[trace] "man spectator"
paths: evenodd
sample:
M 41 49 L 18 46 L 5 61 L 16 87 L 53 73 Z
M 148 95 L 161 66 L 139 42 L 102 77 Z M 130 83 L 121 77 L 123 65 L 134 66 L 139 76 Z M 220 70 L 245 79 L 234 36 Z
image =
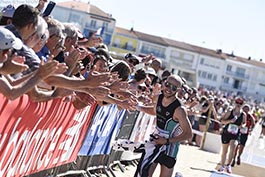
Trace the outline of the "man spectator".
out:
M 36 32 L 38 20 L 38 11 L 33 7 L 32 6 L 23 4 L 18 7 L 15 11 L 13 17 L 13 23 L 5 27 L 15 34 L 15 36 L 21 39 L 24 44 L 20 50 L 16 50 L 17 54 L 21 56 L 25 56 L 26 61 L 25 62 L 26 66 L 27 64 L 29 68 L 29 70 L 25 72 L 23 73 L 25 74 L 29 73 L 39 68 L 40 61 L 38 57 L 35 56 L 33 52 L 28 49 L 30 49 L 25 43 L 26 40 Z M 21 75 L 16 75 L 15 78 L 21 77 Z
M 25 93 L 32 89 L 38 82 L 44 79 L 53 74 L 57 71 L 58 67 L 58 62 L 54 61 L 53 61 L 41 66 L 38 70 L 26 78 L 22 78 L 21 80 L 16 80 L 16 84 L 11 82 L 3 75 L 0 76 L 0 92 L 8 98 L 12 100 L 15 99 Z M 3 67 L 3 64 L 8 58 L 9 53 L 10 49 L 14 49 L 19 50 L 21 49 L 23 45 L 20 39 L 16 38 L 10 30 L 1 27 L 0 30 L 0 67 Z

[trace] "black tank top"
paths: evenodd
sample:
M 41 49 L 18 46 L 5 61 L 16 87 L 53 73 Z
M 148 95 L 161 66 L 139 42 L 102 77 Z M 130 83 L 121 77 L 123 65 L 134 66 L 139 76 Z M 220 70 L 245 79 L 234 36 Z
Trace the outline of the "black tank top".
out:
M 181 102 L 177 97 L 176 100 L 171 103 L 166 107 L 165 108 L 162 104 L 162 100 L 164 96 L 163 94 L 160 94 L 158 100 L 156 107 L 157 127 L 159 127 L 161 129 L 165 129 L 166 124 L 168 120 L 173 120 L 173 116 L 175 109 L 181 106 L 182 104 Z
M 243 120 L 243 113 L 241 112 L 239 116 L 234 123 L 231 123 L 239 126 L 242 124 Z M 233 110 L 232 110 L 228 118 L 226 119 L 228 120 L 232 120 L 234 117 L 233 112 L 235 111 Z M 225 129 L 227 129 L 229 125 L 228 123 L 225 127 Z

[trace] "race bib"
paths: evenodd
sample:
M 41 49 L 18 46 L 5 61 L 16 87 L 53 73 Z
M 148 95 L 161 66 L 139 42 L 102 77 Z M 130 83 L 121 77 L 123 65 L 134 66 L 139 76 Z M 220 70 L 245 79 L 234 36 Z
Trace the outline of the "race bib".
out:
M 236 135 L 238 133 L 239 127 L 237 125 L 233 124 L 229 124 L 227 131 L 232 134 Z
M 247 134 L 248 132 L 248 127 L 243 127 L 240 129 L 240 133 L 243 134 Z
M 156 128 L 153 133 L 153 135 L 157 135 L 161 137 L 168 138 L 169 138 L 169 132 L 161 129 L 157 127 Z

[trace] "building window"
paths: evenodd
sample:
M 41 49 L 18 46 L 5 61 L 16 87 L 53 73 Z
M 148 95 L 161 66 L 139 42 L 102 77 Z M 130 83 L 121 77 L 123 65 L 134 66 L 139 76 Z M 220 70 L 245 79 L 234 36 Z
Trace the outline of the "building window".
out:
M 79 22 L 80 16 L 76 14 L 70 13 L 69 19 L 68 22 Z
M 206 78 L 207 74 L 207 72 L 203 71 L 202 74 L 202 78 Z
M 107 34 L 104 34 L 103 40 L 105 41 L 103 41 L 106 45 L 110 45 L 111 41 L 111 35 Z
M 204 63 L 204 58 L 201 58 L 200 60 L 200 64 L 203 65 Z
M 189 54 L 184 54 L 183 57 L 184 59 L 189 61 L 192 62 L 193 60 L 193 55 Z
M 224 83 L 228 84 L 229 82 L 229 78 L 227 77 L 224 78 Z
M 176 51 L 171 51 L 170 58 L 175 58 L 176 59 L 180 58 L 180 52 Z
M 125 49 L 130 50 L 132 51 L 133 49 L 133 45 L 131 41 L 128 41 L 125 45 Z
M 158 47 L 153 45 L 145 44 L 144 43 L 141 49 L 141 53 L 148 54 L 153 53 L 151 54 L 155 54 L 153 55 L 160 58 L 165 58 L 165 48 Z
M 108 31 L 108 23 L 107 22 L 103 22 L 103 26 L 105 31 Z
M 120 47 L 120 39 L 118 38 L 117 37 L 114 41 L 113 46 L 116 47 Z
M 90 25 L 90 27 L 95 28 L 96 28 L 96 21 L 95 20 L 91 20 Z
M 212 74 L 210 73 L 207 74 L 207 79 L 212 80 Z
M 232 66 L 231 65 L 227 65 L 227 69 L 225 70 L 229 71 L 232 71 Z
M 237 74 L 241 76 L 244 76 L 246 71 L 244 68 L 237 68 L 236 71 Z
M 213 81 L 216 81 L 217 79 L 217 75 L 214 75 L 213 77 Z

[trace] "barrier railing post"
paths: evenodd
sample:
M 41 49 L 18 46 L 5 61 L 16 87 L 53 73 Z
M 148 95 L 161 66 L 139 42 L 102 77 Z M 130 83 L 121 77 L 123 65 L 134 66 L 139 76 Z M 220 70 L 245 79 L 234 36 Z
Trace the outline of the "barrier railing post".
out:
M 210 123 L 211 116 L 212 112 L 212 105 L 211 107 L 210 105 L 209 110 L 206 123 L 204 132 L 203 133 L 203 139 L 202 140 L 200 149 L 203 150 L 204 148 L 205 141 L 206 139 L 207 133 Z

